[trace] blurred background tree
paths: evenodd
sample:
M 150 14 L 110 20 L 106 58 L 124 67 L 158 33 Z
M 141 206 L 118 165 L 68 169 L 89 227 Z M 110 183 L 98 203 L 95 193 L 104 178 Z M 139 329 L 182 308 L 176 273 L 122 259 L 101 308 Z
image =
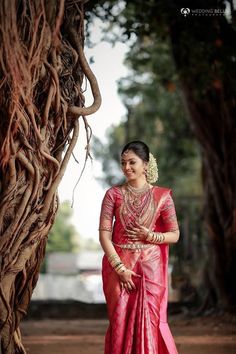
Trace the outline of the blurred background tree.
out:
M 101 0 L 88 2 L 88 21 L 91 21 L 94 15 L 98 16 L 108 23 L 106 37 L 114 43 L 118 40 L 128 41 L 130 49 L 125 62 L 130 67 L 130 75 L 119 82 L 119 90 L 128 113 L 119 126 L 111 127 L 108 136 L 108 143 L 106 147 L 96 141 L 96 154 L 103 159 L 103 167 L 108 184 L 119 183 L 121 179 L 118 173 L 119 154 L 121 147 L 127 140 L 141 139 L 147 142 L 158 159 L 160 171 L 160 184 L 174 188 L 182 235 L 180 258 L 195 259 L 196 273 L 200 269 L 203 258 L 198 255 L 207 255 L 204 275 L 205 305 L 227 310 L 235 310 L 236 286 L 233 280 L 236 269 L 236 178 L 235 105 L 236 77 L 235 18 L 235 10 L 232 1 L 223 1 L 211 0 L 206 3 L 200 0 L 187 1 L 155 0 L 144 1 L 136 0 L 118 2 Z M 215 10 L 219 12 L 209 16 L 182 15 L 180 9 L 185 8 Z M 202 237 L 205 231 L 208 237 Z
M 46 247 L 46 255 L 40 269 L 40 273 L 45 273 L 47 269 L 47 254 L 55 252 L 75 252 L 79 250 L 80 246 L 80 241 L 78 233 L 74 225 L 71 220 L 73 213 L 73 209 L 72 209 L 69 201 L 64 201 L 59 205 L 58 209 L 53 226 L 49 232 Z
M 78 242 L 76 242 L 76 234 L 77 232 L 74 225 L 71 221 L 72 213 L 73 215 L 73 210 L 70 205 L 70 202 L 64 200 L 59 206 L 55 221 L 49 233 L 46 248 L 46 252 L 75 252 L 78 248 Z

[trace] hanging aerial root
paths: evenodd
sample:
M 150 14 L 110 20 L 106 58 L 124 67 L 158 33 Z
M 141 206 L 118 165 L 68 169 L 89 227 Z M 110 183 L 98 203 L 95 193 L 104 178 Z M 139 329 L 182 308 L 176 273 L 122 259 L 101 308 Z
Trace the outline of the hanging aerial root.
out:
M 83 53 L 84 37 L 83 8 L 84 0 L 60 0 L 18 1 L 1 0 L 0 5 L 0 143 L 1 148 L 0 165 L 0 275 L 1 279 L 0 296 L 0 333 L 2 349 L 6 354 L 25 353 L 18 328 L 20 319 L 26 313 L 33 289 L 37 282 L 40 265 L 44 256 L 47 235 L 53 223 L 58 205 L 57 190 L 79 136 L 79 117 L 83 118 L 87 142 L 85 163 L 89 156 L 89 144 L 91 137 L 91 130 L 85 116 L 92 114 L 100 107 L 101 97 L 96 78 L 92 72 Z M 82 87 L 84 76 L 89 80 L 94 100 L 90 107 L 85 107 L 85 99 Z
M 69 32 L 75 45 L 79 55 L 79 61 L 85 75 L 88 79 L 90 83 L 91 88 L 94 100 L 94 101 L 91 106 L 87 107 L 83 107 L 71 106 L 68 107 L 69 112 L 78 116 L 83 116 L 90 115 L 96 112 L 99 108 L 102 100 L 97 80 L 90 67 L 88 63 L 84 54 L 82 45 L 81 44 L 78 39 L 75 29 L 71 28 Z

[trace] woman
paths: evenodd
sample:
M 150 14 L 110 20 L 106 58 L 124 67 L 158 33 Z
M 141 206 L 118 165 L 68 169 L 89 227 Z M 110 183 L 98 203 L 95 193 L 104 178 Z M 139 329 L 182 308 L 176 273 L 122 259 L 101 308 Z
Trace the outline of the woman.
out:
M 106 334 L 105 347 L 105 354 L 176 354 L 177 352 L 175 344 L 167 323 L 167 298 L 168 284 L 167 280 L 168 264 L 168 244 L 177 242 L 179 235 L 179 230 L 170 189 L 150 185 L 157 180 L 158 172 L 155 160 L 146 144 L 140 141 L 133 141 L 124 146 L 121 155 L 121 166 L 127 182 L 120 186 L 111 187 L 106 193 L 102 205 L 100 219 L 100 242 L 105 254 L 103 260 L 103 286 L 106 299 L 110 324 Z

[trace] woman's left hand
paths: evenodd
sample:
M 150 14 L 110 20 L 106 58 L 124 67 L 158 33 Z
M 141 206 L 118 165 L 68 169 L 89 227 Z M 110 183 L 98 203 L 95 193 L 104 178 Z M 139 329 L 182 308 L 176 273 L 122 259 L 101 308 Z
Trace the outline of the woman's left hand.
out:
M 131 241 L 145 241 L 147 237 L 149 231 L 146 227 L 141 225 L 137 223 L 135 225 L 131 227 L 126 229 L 127 233 L 127 235 Z

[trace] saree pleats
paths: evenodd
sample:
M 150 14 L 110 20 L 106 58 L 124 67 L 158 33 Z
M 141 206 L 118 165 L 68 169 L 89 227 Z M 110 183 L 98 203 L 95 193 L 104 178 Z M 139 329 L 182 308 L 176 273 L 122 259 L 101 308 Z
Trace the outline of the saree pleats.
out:
M 157 245 L 149 249 L 137 253 L 133 253 L 129 251 L 117 250 L 123 262 L 124 262 L 141 277 L 132 277 L 137 289 L 129 294 L 124 290 L 120 289 L 118 278 L 108 262 L 105 255 L 103 262 L 103 277 L 104 291 L 108 306 L 108 311 L 110 323 L 106 336 L 105 345 L 105 354 L 178 354 L 174 342 L 167 323 L 160 322 L 160 311 L 166 292 L 165 277 L 162 271 L 162 253 Z

